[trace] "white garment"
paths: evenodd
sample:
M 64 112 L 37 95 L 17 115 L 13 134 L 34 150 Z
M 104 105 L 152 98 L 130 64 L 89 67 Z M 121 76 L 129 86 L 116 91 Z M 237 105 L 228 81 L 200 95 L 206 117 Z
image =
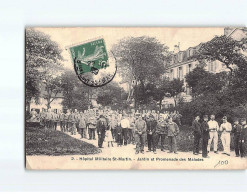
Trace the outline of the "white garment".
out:
M 210 151 L 210 149 L 212 141 L 214 142 L 214 151 L 216 152 L 218 148 L 218 132 L 216 131 L 213 131 L 209 132 L 209 135 L 210 137 L 208 141 L 208 146 L 207 151 Z
M 222 131 L 222 134 L 229 133 L 232 131 L 232 127 L 231 123 L 227 122 L 226 123 L 222 123 L 219 130 Z
M 213 120 L 209 120 L 211 121 L 208 121 L 209 130 L 212 131 L 218 131 L 219 130 L 219 126 L 217 121 Z
M 223 147 L 225 153 L 230 155 L 230 133 L 222 133 L 221 138 L 222 143 Z
M 108 131 L 107 129 L 105 137 L 105 141 L 108 142 L 113 141 L 112 133 L 109 129 Z
M 121 127 L 124 128 L 130 128 L 130 124 L 128 118 L 125 118 L 121 120 Z

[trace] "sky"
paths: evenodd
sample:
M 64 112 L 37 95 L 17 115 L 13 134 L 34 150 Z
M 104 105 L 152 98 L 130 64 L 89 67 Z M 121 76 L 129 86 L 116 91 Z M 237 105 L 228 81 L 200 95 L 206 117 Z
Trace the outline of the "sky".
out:
M 210 40 L 215 36 L 219 36 L 224 34 L 224 28 L 204 28 L 206 27 L 200 28 L 182 28 L 154 27 L 91 27 L 82 27 L 60 28 L 36 28 L 35 29 L 43 32 L 49 35 L 53 41 L 56 41 L 60 46 L 63 51 L 61 55 L 65 58 L 64 65 L 66 68 L 73 69 L 73 65 L 70 56 L 69 52 L 64 48 L 94 39 L 101 37 L 103 37 L 105 41 L 107 51 L 109 52 L 114 44 L 123 38 L 128 37 L 148 36 L 155 37 L 162 43 L 169 47 L 170 52 L 174 50 L 174 45 L 180 44 L 180 50 L 186 50 L 187 48 L 196 46 L 202 42 L 206 42 Z M 117 74 L 114 80 L 119 82 L 121 79 Z

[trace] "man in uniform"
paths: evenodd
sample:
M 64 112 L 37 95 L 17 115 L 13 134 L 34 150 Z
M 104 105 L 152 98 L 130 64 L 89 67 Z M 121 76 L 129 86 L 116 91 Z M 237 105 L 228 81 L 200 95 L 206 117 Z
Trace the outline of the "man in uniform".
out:
M 79 119 L 79 130 L 81 135 L 81 139 L 84 138 L 86 129 L 86 122 L 85 117 L 83 112 L 80 112 Z
M 144 154 L 144 150 L 145 136 L 147 127 L 146 122 L 142 119 L 142 115 L 140 114 L 139 113 L 139 117 L 135 122 L 135 132 L 136 148 L 136 154 L 138 154 L 140 152 Z
M 177 151 L 177 142 L 176 138 L 179 133 L 179 129 L 178 125 L 174 122 L 173 123 L 173 118 L 171 116 L 167 119 L 169 120 L 167 125 L 168 131 L 168 138 L 169 150 L 171 150 L 167 153 L 170 153 L 175 152 L 173 153 L 178 154 Z
M 218 154 L 218 136 L 219 126 L 217 121 L 215 121 L 215 115 L 211 115 L 210 118 L 212 120 L 208 121 L 209 131 L 209 137 L 210 135 L 208 142 L 208 147 L 207 149 L 209 153 L 210 149 L 212 141 L 214 142 L 214 153 Z
M 65 115 L 62 110 L 60 110 L 58 115 L 59 121 L 60 129 L 62 132 L 66 132 L 64 130 L 65 126 L 64 128 L 65 123 L 64 125 L 64 119 Z
M 92 114 L 88 121 L 88 126 L 89 140 L 90 140 L 94 139 L 95 141 L 95 134 L 96 126 L 97 122 L 95 116 Z
M 220 127 L 219 130 L 221 133 L 221 139 L 224 151 L 223 150 L 223 154 L 225 154 L 229 156 L 230 156 L 230 138 L 231 138 L 230 134 L 232 130 L 232 124 L 227 121 L 227 117 L 225 116 L 222 118 L 223 122 Z
M 151 113 L 147 119 L 147 135 L 148 147 L 148 151 L 146 152 L 151 152 L 153 148 L 153 151 L 155 155 L 156 153 L 156 146 L 155 141 L 156 137 L 157 133 L 156 135 L 156 130 L 157 122 L 152 114 Z
M 192 128 L 194 136 L 194 146 L 193 153 L 194 155 L 198 155 L 199 153 L 199 146 L 201 135 L 201 125 L 199 121 L 200 119 L 199 115 L 198 114 L 195 118 L 195 119 L 192 124 Z
M 160 115 L 157 125 L 156 131 L 157 137 L 157 139 L 155 141 L 156 146 L 158 145 L 160 138 L 161 140 L 161 151 L 163 151 L 164 153 L 165 149 L 165 138 L 167 135 L 167 123 L 161 115 Z

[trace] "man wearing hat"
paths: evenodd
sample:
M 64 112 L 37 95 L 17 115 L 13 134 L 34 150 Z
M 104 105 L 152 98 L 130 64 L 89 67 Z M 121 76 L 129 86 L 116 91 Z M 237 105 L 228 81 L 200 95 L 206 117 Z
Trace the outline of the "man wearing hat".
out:
M 246 118 L 242 118 L 241 121 L 242 127 L 240 135 L 239 144 L 240 142 L 240 153 L 241 157 L 246 157 L 247 155 L 246 156 L 247 150 L 247 129 Z
M 103 142 L 105 137 L 105 133 L 108 126 L 106 119 L 103 115 L 100 115 L 100 117 L 97 123 L 97 127 L 96 125 L 98 136 L 98 146 L 99 148 L 103 148 Z
M 217 153 L 218 155 L 218 136 L 219 126 L 217 121 L 215 121 L 215 115 L 211 115 L 210 117 L 210 121 L 208 121 L 209 131 L 209 137 L 210 135 L 208 142 L 208 147 L 207 149 L 209 153 L 210 149 L 212 141 L 214 142 L 214 153 Z
M 209 137 L 209 130 L 208 121 L 208 117 L 209 116 L 205 115 L 203 117 L 203 122 L 201 124 L 202 140 L 202 157 L 205 158 L 209 158 L 207 148 Z
M 223 154 L 225 154 L 229 156 L 230 156 L 230 134 L 232 130 L 232 124 L 227 121 L 227 117 L 225 116 L 222 118 L 223 122 L 220 127 L 219 130 L 221 133 L 221 139 L 224 151 L 223 150 Z

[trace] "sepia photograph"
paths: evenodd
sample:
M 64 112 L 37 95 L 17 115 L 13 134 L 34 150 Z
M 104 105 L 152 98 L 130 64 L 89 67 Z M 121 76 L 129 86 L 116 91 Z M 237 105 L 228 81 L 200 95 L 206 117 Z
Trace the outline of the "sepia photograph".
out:
M 220 170 L 247 169 L 247 27 L 193 27 L 189 28 L 153 27 L 26 27 L 25 32 L 25 161 L 26 169 L 43 170 L 165 170 L 175 169 L 192 170 Z

